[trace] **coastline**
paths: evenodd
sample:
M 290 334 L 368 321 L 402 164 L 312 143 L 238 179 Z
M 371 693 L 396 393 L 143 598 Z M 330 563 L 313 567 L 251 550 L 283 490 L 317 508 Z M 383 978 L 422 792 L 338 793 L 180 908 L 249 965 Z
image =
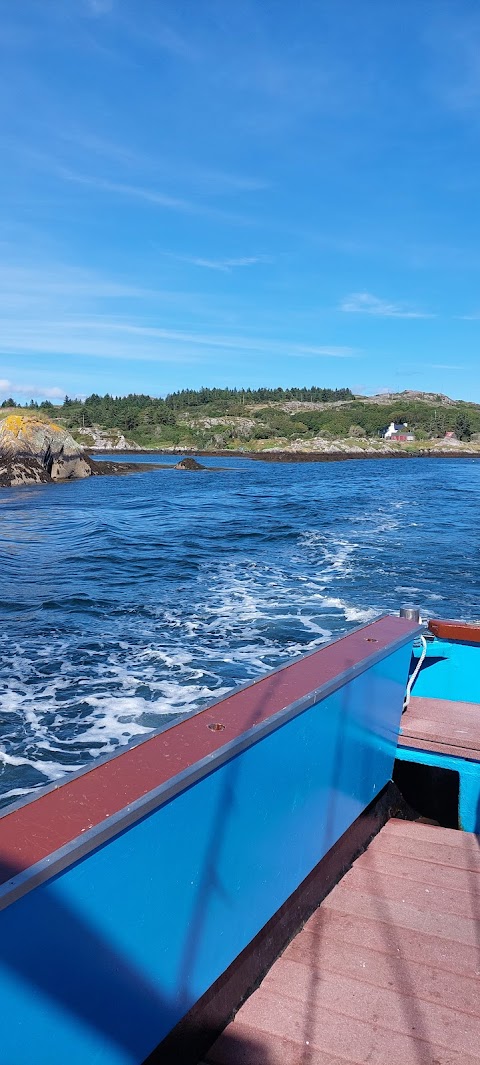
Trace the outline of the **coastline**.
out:
M 234 457 L 268 462 L 291 463 L 348 461 L 356 460 L 405 459 L 431 458 L 436 459 L 456 459 L 463 458 L 480 459 L 480 451 L 451 449 L 447 450 L 390 451 L 331 451 L 327 452 L 311 451 L 268 451 L 260 452 L 240 450 L 205 450 L 193 448 L 177 448 L 173 449 L 122 449 L 115 453 L 119 455 L 153 455 L 177 457 L 181 455 L 204 457 L 225 458 Z M 107 453 L 104 449 L 93 449 L 84 449 L 95 463 L 104 467 L 103 473 L 124 473 L 155 468 L 172 468 L 170 463 L 129 463 L 106 460 L 102 462 L 100 455 Z

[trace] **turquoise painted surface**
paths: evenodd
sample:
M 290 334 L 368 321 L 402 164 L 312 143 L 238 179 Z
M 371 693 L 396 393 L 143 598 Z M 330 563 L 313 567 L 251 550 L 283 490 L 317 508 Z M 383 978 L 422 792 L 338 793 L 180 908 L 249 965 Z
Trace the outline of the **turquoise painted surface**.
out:
M 412 692 L 413 696 L 480 703 L 480 645 L 447 641 L 436 639 L 428 642 L 427 656 L 416 681 Z M 458 757 L 445 756 L 435 752 L 417 751 L 413 748 L 399 748 L 397 754 L 400 759 L 452 769 L 459 774 L 459 826 L 466 831 L 480 833 L 480 764 Z M 420 648 L 414 648 L 413 660 L 419 659 Z M 480 728 L 480 710 L 479 706 L 479 732 Z
M 0 914 L 0 1001 L 2 1005 L 2 1062 L 8 1065 L 127 1065 L 139 1064 L 247 944 L 391 777 L 411 646 L 407 645 L 323 701 L 278 729 L 59 876 L 23 897 Z
M 480 703 L 480 645 L 453 642 L 436 639 L 428 643 L 427 656 L 416 681 L 413 692 L 415 696 Z M 421 649 L 415 648 L 414 655 L 418 658 Z

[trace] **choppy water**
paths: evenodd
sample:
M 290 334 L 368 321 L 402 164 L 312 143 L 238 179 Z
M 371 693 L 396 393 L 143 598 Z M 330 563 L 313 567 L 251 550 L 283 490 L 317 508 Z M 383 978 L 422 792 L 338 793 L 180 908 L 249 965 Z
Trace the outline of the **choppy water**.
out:
M 480 464 L 474 460 L 384 460 L 282 465 L 229 458 L 222 472 L 196 473 L 162 470 L 53 486 L 0 490 L 1 625 L 0 630 L 0 804 L 10 801 L 164 724 L 172 716 L 201 706 L 235 686 L 377 615 L 415 600 L 427 615 L 475 617 L 480 616 Z

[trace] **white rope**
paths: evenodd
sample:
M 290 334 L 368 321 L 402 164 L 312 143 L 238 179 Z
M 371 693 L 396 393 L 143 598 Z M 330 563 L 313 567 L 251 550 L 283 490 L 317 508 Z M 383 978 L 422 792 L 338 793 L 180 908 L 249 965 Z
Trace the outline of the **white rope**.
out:
M 407 685 L 405 698 L 403 706 L 403 713 L 407 708 L 410 701 L 412 689 L 422 665 L 425 659 L 427 651 L 427 642 L 423 634 L 420 639 L 422 651 L 414 671 Z

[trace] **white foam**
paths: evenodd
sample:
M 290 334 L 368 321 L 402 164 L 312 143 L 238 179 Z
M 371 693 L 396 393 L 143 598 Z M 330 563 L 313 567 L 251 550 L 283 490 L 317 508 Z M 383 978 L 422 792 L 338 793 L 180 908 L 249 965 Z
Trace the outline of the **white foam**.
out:
M 146 605 L 140 610 L 128 606 L 115 618 L 107 617 L 100 637 L 97 632 L 89 638 L 51 634 L 44 644 L 22 639 L 14 649 L 9 681 L 0 693 L 4 743 L 0 760 L 8 771 L 19 770 L 16 779 L 5 777 L 6 795 L 23 794 L 22 770 L 36 770 L 42 781 L 57 779 L 85 764 L 89 759 L 105 755 L 158 727 L 165 716 L 186 713 L 228 693 L 236 684 L 254 679 L 269 669 L 317 647 L 355 623 L 370 620 L 379 611 L 356 602 L 354 595 L 334 594 L 354 573 L 358 542 L 311 529 L 278 554 L 275 562 L 243 557 L 206 561 L 189 585 L 188 599 L 175 598 Z M 46 671 L 52 660 L 59 664 L 55 674 Z
M 324 597 L 323 604 L 325 608 L 343 613 L 346 621 L 361 623 L 367 622 L 378 616 L 379 611 L 373 608 L 359 608 L 347 603 L 342 599 L 334 597 Z

